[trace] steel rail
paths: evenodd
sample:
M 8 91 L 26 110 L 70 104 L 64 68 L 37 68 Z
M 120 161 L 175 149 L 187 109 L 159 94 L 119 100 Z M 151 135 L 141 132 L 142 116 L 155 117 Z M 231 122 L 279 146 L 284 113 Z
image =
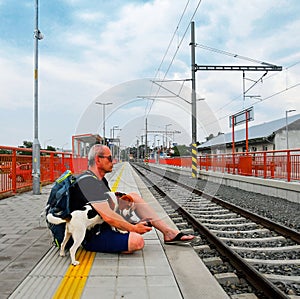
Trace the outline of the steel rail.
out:
M 171 178 L 164 175 L 164 178 L 175 183 L 180 186 L 192 192 L 224 207 L 243 216 L 244 217 L 250 219 L 255 222 L 261 224 L 271 230 L 275 231 L 283 236 L 291 239 L 296 242 L 300 244 L 300 234 L 299 232 L 288 227 L 275 222 L 269 219 L 255 213 L 251 212 L 233 204 L 223 200 L 219 198 L 203 192 L 203 191 L 186 185 L 176 180 Z M 162 175 L 152 169 L 150 170 L 157 175 Z
M 147 180 L 156 191 L 163 195 L 166 200 L 170 202 L 173 207 L 181 214 L 185 217 L 187 221 L 191 223 L 191 225 L 202 233 L 217 249 L 222 255 L 226 257 L 233 266 L 244 275 L 249 282 L 256 288 L 269 298 L 282 298 L 286 299 L 290 297 L 286 295 L 278 288 L 261 274 L 253 267 L 234 251 L 222 241 L 213 233 L 203 225 L 192 215 L 187 211 L 184 208 L 171 198 L 153 182 L 146 176 L 133 164 L 134 169 L 146 180 Z M 178 185 L 189 190 L 193 189 L 192 192 L 199 195 L 204 196 L 205 194 L 201 190 L 196 190 L 177 181 L 160 174 L 144 166 L 144 168 Z M 215 198 L 207 194 L 206 193 L 208 199 L 212 199 Z

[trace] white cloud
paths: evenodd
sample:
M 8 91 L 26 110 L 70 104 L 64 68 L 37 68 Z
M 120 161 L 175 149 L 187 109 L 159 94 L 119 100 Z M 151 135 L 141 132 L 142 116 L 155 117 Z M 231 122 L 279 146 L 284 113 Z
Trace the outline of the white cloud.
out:
M 96 12 L 85 11 L 81 12 L 75 13 L 79 20 L 89 23 L 87 22 L 93 22 L 98 21 L 103 19 L 104 17 L 103 13 L 99 12 Z
M 156 73 L 187 2 L 178 0 L 134 1 L 98 1 L 66 0 L 65 18 L 51 22 L 51 14 L 57 13 L 55 9 L 43 10 L 40 19 L 44 21 L 45 38 L 40 44 L 40 79 L 39 83 L 41 135 L 40 140 L 52 139 L 54 144 L 60 146 L 69 141 L 85 111 L 96 98 L 114 86 L 136 79 L 153 77 Z M 300 7 L 298 0 L 261 1 L 231 0 L 221 1 L 211 0 L 202 2 L 194 18 L 196 26 L 196 42 L 222 50 L 286 67 L 300 60 L 299 35 L 300 22 L 294 15 Z M 0 64 L 2 71 L 0 75 L 1 107 L 6 114 L 13 113 L 13 117 L 20 117 L 23 107 L 30 118 L 33 94 L 33 49 L 27 48 L 10 40 L 3 40 L 7 33 L 2 35 L 0 30 L 1 53 Z M 237 72 L 196 72 L 197 90 L 199 94 L 211 108 L 218 124 L 213 129 L 205 120 L 205 115 L 201 115 L 205 129 L 199 129 L 199 138 L 203 139 L 209 131 L 228 130 L 228 116 L 242 108 L 242 74 Z M 266 98 L 286 88 L 287 91 L 255 105 L 255 122 L 281 117 L 286 108 L 300 109 L 297 98 L 299 87 L 287 89 L 300 82 L 299 64 L 279 74 L 270 73 L 251 92 L 260 94 L 262 98 Z M 168 69 L 167 79 L 187 79 L 191 77 L 190 64 L 190 34 L 189 21 L 198 1 L 191 1 L 188 9 L 176 31 L 174 40 L 159 71 L 159 77 L 163 78 Z M 196 48 L 196 64 L 251 64 L 246 61 Z M 132 118 L 140 119 L 145 115 L 144 107 L 122 107 L 122 113 L 129 117 L 123 124 L 129 128 Z M 153 114 L 163 116 L 166 110 L 168 119 L 177 119 L 178 111 L 171 105 L 162 102 L 160 106 L 153 105 Z M 97 130 L 102 134 L 100 120 L 101 115 L 99 107 L 93 107 L 94 111 L 89 119 L 91 131 Z M 16 131 L 8 130 L 0 134 L 1 144 L 10 143 L 7 136 L 17 135 Z M 186 131 L 190 131 L 190 119 L 185 116 L 183 121 Z M 247 77 L 258 79 L 261 73 L 247 73 Z M 113 126 L 118 118 L 107 124 Z M 246 105 L 251 105 L 251 100 L 247 99 Z M 128 134 L 122 130 L 121 135 Z M 186 36 L 180 45 L 185 32 Z M 12 28 L 5 28 L 6 32 Z M 185 83 L 190 86 L 190 81 Z
M 27 107 L 31 105 L 33 88 L 33 70 L 32 61 L 26 56 L 21 59 L 13 55 L 14 63 L 11 62 L 4 51 L 2 51 L 3 56 L 0 53 L 0 65 L 2 71 L 0 75 L 0 83 L 1 81 L 0 91 L 1 95 L 0 100 L 1 109 L 2 108 L 13 110 L 17 108 L 21 108 Z

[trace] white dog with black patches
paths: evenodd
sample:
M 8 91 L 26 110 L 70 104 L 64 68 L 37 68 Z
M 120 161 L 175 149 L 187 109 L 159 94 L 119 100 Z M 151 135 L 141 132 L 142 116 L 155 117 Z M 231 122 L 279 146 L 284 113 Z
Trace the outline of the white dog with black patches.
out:
M 53 216 L 50 212 L 47 216 L 48 223 L 49 222 L 57 225 L 62 223 L 66 223 L 65 234 L 64 239 L 61 245 L 60 250 L 60 256 L 65 256 L 65 247 L 67 243 L 71 236 L 72 236 L 74 242 L 70 249 L 71 264 L 75 266 L 79 264 L 75 257 L 77 250 L 85 238 L 86 230 L 91 228 L 98 224 L 103 223 L 103 220 L 90 205 L 85 205 L 82 210 L 76 210 L 71 213 L 71 217 L 67 219 L 63 219 L 58 217 Z M 136 223 L 140 221 L 140 220 L 134 211 L 134 201 L 130 195 L 124 195 L 120 197 L 120 198 L 116 196 L 114 192 L 108 192 L 110 198 L 109 203 L 111 208 L 122 216 L 128 221 L 132 223 Z

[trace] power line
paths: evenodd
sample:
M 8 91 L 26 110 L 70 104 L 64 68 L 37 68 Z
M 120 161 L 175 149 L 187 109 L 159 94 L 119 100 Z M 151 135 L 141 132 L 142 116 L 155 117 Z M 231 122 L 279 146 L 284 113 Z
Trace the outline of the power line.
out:
M 166 71 L 163 77 L 163 79 L 164 81 L 170 69 L 179 50 L 186 35 L 189 28 L 190 24 L 194 17 L 202 1 L 203 0 L 199 0 L 197 5 L 190 19 L 189 24 L 184 32 L 184 33 L 178 45 L 174 54 Z M 184 15 L 186 10 L 189 3 L 189 0 L 188 0 L 183 13 L 181 16 L 180 20 L 176 28 L 170 43 L 167 50 L 169 50 L 171 42 L 172 42 L 177 31 L 180 23 L 181 23 L 183 16 Z M 148 116 L 152 108 L 154 102 L 153 100 L 147 114 Z M 164 61 L 167 52 L 166 51 L 163 59 Z M 160 86 L 156 94 L 157 95 L 161 87 Z M 157 77 L 158 71 L 157 72 L 154 79 Z M 162 64 L 163 61 L 162 61 L 159 67 L 160 68 Z
M 298 83 L 297 83 L 291 86 L 277 92 L 256 102 L 251 105 L 252 106 L 259 104 L 273 97 L 288 91 L 299 86 L 300 86 L 300 82 Z M 226 115 L 225 115 L 219 118 L 218 121 L 226 118 L 232 115 L 233 114 L 228 114 Z M 207 125 L 210 125 L 216 122 L 214 121 L 210 123 L 207 123 Z M 224 104 L 223 108 L 225 106 Z
M 197 47 L 214 52 L 216 53 L 225 55 L 245 60 L 252 62 L 257 63 L 264 65 L 268 65 L 272 66 L 273 64 L 268 63 L 258 60 L 254 59 L 244 56 L 238 54 L 234 54 L 223 50 L 221 50 L 207 46 L 206 46 L 202 44 L 196 44 L 196 48 Z
M 167 48 L 160 64 L 158 68 L 154 78 L 156 78 L 164 61 L 171 46 L 171 44 L 172 44 L 178 30 L 181 22 L 188 6 L 190 1 L 191 0 L 188 0 L 186 4 L 182 14 L 177 25 L 172 37 Z
M 286 71 L 292 68 L 300 63 L 300 61 L 296 61 L 298 62 L 293 63 L 285 68 Z M 273 73 L 273 74 L 266 77 L 265 80 L 267 80 L 275 76 L 279 75 L 279 73 Z
M 298 61 L 294 63 L 287 67 L 286 66 L 286 70 L 291 68 L 295 66 L 300 63 L 300 61 Z
M 287 91 L 296 87 L 300 86 L 300 83 L 297 83 L 292 86 L 285 88 L 285 89 L 275 93 L 259 101 L 260 102 L 262 102 L 271 98 Z
M 182 20 L 187 8 L 189 4 L 190 0 L 188 0 L 182 13 L 178 23 L 175 30 L 167 48 L 164 54 L 160 64 L 158 68 L 154 77 L 154 81 L 156 79 L 162 66 L 171 46 L 171 44 L 172 44 L 177 32 Z M 148 110 L 148 106 L 149 102 L 148 101 L 146 108 L 145 106 L 145 110 L 146 118 L 149 114 L 153 105 L 153 101 L 152 101 Z M 153 83 L 152 84 L 150 90 L 150 95 L 152 93 Z M 157 95 L 159 90 L 159 88 L 156 94 Z M 147 114 L 147 109 L 148 111 L 148 113 Z
M 194 11 L 194 12 L 191 17 L 189 23 L 189 24 L 186 29 L 182 37 L 172 58 L 168 68 L 167 67 L 167 71 L 165 73 L 164 79 L 165 79 L 172 65 L 182 43 L 187 33 L 190 26 L 191 22 L 193 19 L 202 1 L 203 0 L 199 0 L 197 6 Z
M 226 55 L 235 58 L 241 59 L 260 64 L 270 66 L 274 66 L 272 64 L 255 59 L 237 54 L 232 53 L 207 46 L 199 44 L 196 44 L 197 47 L 214 52 L 220 54 Z M 166 58 L 178 30 L 190 1 L 188 0 L 182 14 L 167 48 L 165 52 L 161 62 L 156 72 L 153 83 L 157 77 Z M 183 35 L 169 64 L 167 69 L 164 74 L 163 81 L 164 81 L 171 67 L 172 66 L 186 35 L 190 25 L 189 25 L 188 25 Z M 288 87 L 284 89 L 254 103 L 255 105 L 273 97 L 283 93 L 300 85 L 300 83 L 295 84 L 295 85 Z M 190 20 L 189 24 L 194 17 L 202 1 L 203 0 L 199 0 L 199 1 Z M 228 103 L 223 105 L 222 107 L 217 110 L 218 111 L 222 110 L 224 107 L 240 98 L 240 94 L 239 96 L 235 98 Z M 287 70 L 295 66 L 300 63 L 299 61 L 285 68 Z M 150 112 L 154 103 L 154 99 L 150 105 L 149 111 L 145 114 L 148 115 Z M 265 78 L 265 80 L 269 79 L 274 76 L 279 74 L 274 74 Z M 218 121 L 230 116 L 226 115 L 218 119 Z M 160 86 L 156 94 L 157 95 L 161 87 Z M 152 83 L 151 88 L 154 87 Z M 215 122 L 214 120 L 211 124 Z
M 217 110 L 215 111 L 217 112 L 221 111 L 224 108 L 240 98 L 242 95 L 242 93 L 240 94 L 233 99 L 226 103 Z M 300 63 L 300 61 L 296 61 L 298 62 L 293 63 L 285 68 L 285 70 L 288 70 L 294 67 Z M 281 73 L 273 73 L 273 74 L 268 76 L 263 80 L 267 80 L 274 77 L 275 76 L 279 75 Z M 258 102 L 261 102 L 265 99 L 262 99 Z M 289 89 L 291 88 L 286 88 L 288 89 L 284 89 L 284 91 Z M 271 95 L 270 97 L 272 97 Z M 297 87 L 297 84 L 296 85 Z

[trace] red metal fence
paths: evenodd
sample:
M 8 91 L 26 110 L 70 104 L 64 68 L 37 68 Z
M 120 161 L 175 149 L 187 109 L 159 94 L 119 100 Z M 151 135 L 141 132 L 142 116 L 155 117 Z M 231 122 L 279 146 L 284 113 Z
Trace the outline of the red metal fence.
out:
M 32 187 L 32 149 L 19 148 L 13 147 L 0 146 L 1 153 L 0 154 L 0 198 L 9 196 L 17 191 L 30 190 Z M 40 180 L 41 184 L 48 184 L 53 182 L 67 169 L 71 170 L 74 173 L 79 173 L 87 169 L 87 158 L 79 158 L 73 159 L 72 153 L 41 150 L 40 157 Z
M 228 154 L 221 154 L 198 156 L 198 164 L 199 170 L 210 171 L 259 177 L 263 178 L 278 179 L 288 181 L 300 181 L 300 149 L 295 149 L 291 150 L 271 151 Z M 19 191 L 32 189 L 32 149 L 0 146 L 0 176 L 0 198 L 9 196 Z M 70 169 L 74 174 L 79 173 L 87 169 L 87 158 L 73 158 L 72 153 L 41 150 L 40 165 L 40 169 L 41 173 L 40 178 L 41 184 L 48 184 L 54 182 L 66 169 Z M 152 159 L 147 160 L 150 163 L 158 163 L 191 168 L 191 157 L 175 157 L 173 158 L 161 158 L 157 161 Z
M 300 149 L 295 149 L 291 150 L 283 150 L 241 153 L 227 154 L 216 154 L 201 156 L 198 157 L 198 164 L 199 170 L 210 171 L 251 176 L 273 179 L 278 179 L 288 181 L 300 181 Z M 191 157 L 176 157 L 172 158 L 161 158 L 157 161 L 153 160 L 149 160 L 149 163 L 155 163 L 186 167 L 191 167 Z

